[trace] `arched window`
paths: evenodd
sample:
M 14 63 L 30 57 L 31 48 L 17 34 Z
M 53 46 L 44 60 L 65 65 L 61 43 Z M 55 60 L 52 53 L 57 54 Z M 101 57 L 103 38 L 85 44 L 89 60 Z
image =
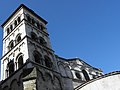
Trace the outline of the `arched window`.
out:
M 8 64 L 9 76 L 14 72 L 14 62 L 12 61 L 11 60 Z
M 11 24 L 10 26 L 11 32 L 13 30 L 13 26 Z
M 17 21 L 15 19 L 14 24 L 16 27 L 17 25 Z
M 18 68 L 20 68 L 23 64 L 23 56 L 24 55 L 20 54 L 17 59 L 18 61 Z
M 28 14 L 27 16 L 27 21 L 30 22 L 31 22 L 31 18 Z
M 84 70 L 82 70 L 82 72 L 87 82 L 88 81 L 90 80 L 88 73 Z
M 10 41 L 9 46 L 9 50 L 11 50 L 14 46 L 14 42 L 12 41 L 14 40 Z
M 10 29 L 8 27 L 7 30 L 7 36 L 10 32 Z
M 78 79 L 82 79 L 80 73 L 76 72 L 75 73 L 75 74 Z
M 5 72 L 6 78 L 9 76 L 8 72 L 9 74 L 8 69 L 8 67 Z
M 45 63 L 46 67 L 51 68 L 52 68 L 53 63 L 52 63 L 51 59 L 47 56 L 45 56 Z
M 19 43 L 21 40 L 21 35 L 19 33 L 16 37 L 16 43 Z
M 43 64 L 42 60 L 42 56 L 38 51 L 34 51 L 33 55 L 34 57 L 35 62 L 40 63 L 38 64 Z
M 31 38 L 35 41 L 37 41 L 37 35 L 33 32 L 31 32 Z
M 46 42 L 44 38 L 40 37 L 39 38 L 39 43 L 46 46 L 47 43 Z
M 20 23 L 21 19 L 19 16 L 17 19 L 18 23 Z

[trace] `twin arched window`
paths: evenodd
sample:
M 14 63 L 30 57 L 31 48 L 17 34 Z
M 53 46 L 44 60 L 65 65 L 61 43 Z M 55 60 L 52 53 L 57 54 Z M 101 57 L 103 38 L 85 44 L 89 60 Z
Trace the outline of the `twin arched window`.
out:
M 9 26 L 6 31 L 7 33 L 7 35 L 19 24 L 21 20 L 20 15 L 14 22 L 14 23 Z M 13 28 L 13 26 L 14 26 L 14 27 Z
M 34 18 L 30 18 L 32 17 L 29 15 L 27 15 L 27 21 L 33 24 L 34 26 L 35 22 Z
M 15 65 L 16 65 L 17 68 L 18 66 L 18 70 L 23 64 L 23 54 L 21 52 L 16 58 L 17 63 L 15 64 L 14 63 L 14 61 L 12 60 L 7 64 L 7 68 L 9 68 L 5 71 L 7 71 L 7 77 L 9 75 L 10 76 L 15 70 Z
M 21 19 L 19 16 L 14 22 L 14 26 L 16 26 L 20 23 Z
M 31 32 L 31 38 L 35 41 L 37 41 L 42 45 L 46 46 L 47 43 L 43 37 L 37 37 L 37 35 L 33 32 Z
M 89 81 L 90 79 L 90 78 L 86 70 L 85 71 L 83 68 L 82 73 L 86 81 Z M 75 72 L 76 77 L 81 80 L 82 78 L 80 73 L 79 72 Z
M 52 68 L 53 64 L 50 58 L 47 56 L 44 57 L 44 60 L 42 59 L 42 55 L 37 51 L 35 51 L 33 52 L 34 60 L 35 62 L 43 65 L 43 61 L 44 61 L 44 62 L 46 67 L 51 68 Z
M 15 44 L 19 43 L 21 39 L 21 35 L 19 33 L 16 37 L 15 42 Z M 11 50 L 15 45 L 14 46 L 14 41 L 12 39 L 9 44 L 8 49 Z
M 45 27 L 40 23 L 38 23 L 40 22 L 34 19 L 34 18 L 29 15 L 26 15 L 26 17 L 27 21 L 36 27 L 41 30 L 45 29 Z

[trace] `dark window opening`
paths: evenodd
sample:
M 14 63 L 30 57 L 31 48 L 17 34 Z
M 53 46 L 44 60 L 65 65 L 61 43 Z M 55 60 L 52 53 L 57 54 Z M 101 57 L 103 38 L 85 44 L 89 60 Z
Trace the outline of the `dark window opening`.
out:
M 40 25 L 41 30 L 45 29 L 44 28 L 44 26 L 42 25 Z
M 7 34 L 9 34 L 10 33 L 10 29 L 8 27 L 7 29 Z
M 33 18 L 32 20 L 32 24 L 34 25 L 35 24 L 35 20 Z
M 88 81 L 90 80 L 90 79 L 87 72 L 84 70 L 82 70 L 82 72 L 87 82 Z
M 43 39 L 45 38 L 39 37 L 39 43 L 43 45 L 46 45 L 47 44 L 45 40 Z
M 35 61 L 36 62 L 40 64 L 42 64 L 42 56 L 39 52 L 35 51 L 34 53 L 34 57 Z
M 34 54 L 35 62 L 40 63 L 40 59 L 38 55 L 36 54 Z
M 17 26 L 17 21 L 15 19 L 14 25 Z
M 14 71 L 14 62 L 12 61 L 11 60 L 8 64 L 9 72 L 9 77 Z
M 17 19 L 17 20 L 19 24 L 21 20 L 19 16 Z
M 11 25 L 10 24 L 10 29 L 13 30 L 13 26 Z
M 16 39 L 16 43 L 17 43 L 21 41 L 21 36 L 19 34 Z
M 9 49 L 12 49 L 14 46 L 14 44 L 12 40 L 9 45 Z
M 36 41 L 37 41 L 37 35 L 35 33 L 31 32 L 31 38 Z
M 31 18 L 32 17 L 28 16 L 27 17 L 28 22 L 31 22 Z
M 52 63 L 50 58 L 49 57 L 45 57 L 45 63 L 46 67 L 51 68 L 52 68 L 53 63 Z
M 81 79 L 81 75 L 77 72 L 75 74 L 78 79 Z
M 18 59 L 18 68 L 20 68 L 23 64 L 23 56 L 21 55 Z
M 6 69 L 6 77 L 10 76 L 8 74 L 8 69 Z

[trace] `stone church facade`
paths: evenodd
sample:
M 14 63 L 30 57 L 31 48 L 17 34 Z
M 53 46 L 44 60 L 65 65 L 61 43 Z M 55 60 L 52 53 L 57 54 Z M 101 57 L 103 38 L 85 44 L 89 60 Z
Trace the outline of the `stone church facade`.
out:
M 50 41 L 49 34 L 46 27 L 47 21 L 42 18 L 38 15 L 32 10 L 25 6 L 25 5 L 21 4 L 9 17 L 2 25 L 3 29 L 3 51 L 1 61 L 1 75 L 0 90 L 90 90 L 88 89 L 81 89 L 82 87 L 87 85 L 88 84 L 104 77 L 106 77 L 100 69 L 93 67 L 85 62 L 79 58 L 76 58 L 66 59 L 54 54 L 54 52 L 51 47 Z M 96 89 L 90 89 L 93 90 L 98 90 Z

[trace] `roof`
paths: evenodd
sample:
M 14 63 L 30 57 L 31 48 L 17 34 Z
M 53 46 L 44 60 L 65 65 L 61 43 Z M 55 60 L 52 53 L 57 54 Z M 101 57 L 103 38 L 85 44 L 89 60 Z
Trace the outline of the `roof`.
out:
M 8 18 L 1 26 L 3 27 L 12 17 L 20 8 L 24 8 L 30 12 L 34 15 L 41 20 L 46 24 L 49 23 L 34 12 L 34 11 L 30 9 L 26 6 L 23 4 L 21 4 L 9 17 Z
M 97 70 L 102 71 L 102 70 L 94 67 L 87 63 L 83 60 L 81 60 L 81 59 L 77 57 L 77 58 L 66 59 L 62 57 L 60 57 L 57 55 L 55 56 L 58 58 L 59 58 L 68 62 L 73 61 L 79 60 L 81 62 L 89 66 L 90 67 L 91 67 Z

